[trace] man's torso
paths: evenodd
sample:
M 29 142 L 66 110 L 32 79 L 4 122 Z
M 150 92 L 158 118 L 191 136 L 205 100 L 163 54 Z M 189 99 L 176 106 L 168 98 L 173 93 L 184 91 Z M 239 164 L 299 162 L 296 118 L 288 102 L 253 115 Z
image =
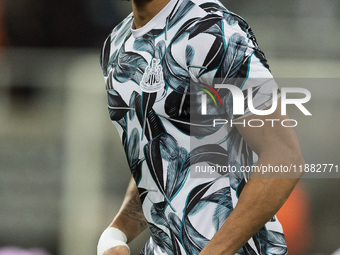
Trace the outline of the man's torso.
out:
M 233 119 L 229 93 L 220 93 L 221 105 L 216 106 L 214 100 L 208 96 L 207 115 L 202 116 L 202 92 L 213 93 L 214 79 L 218 78 L 224 82 L 234 79 L 243 79 L 240 88 L 244 89 L 248 86 L 247 79 L 271 77 L 264 58 L 248 25 L 240 18 L 226 9 L 216 1 L 207 1 L 172 0 L 161 12 L 143 28 L 136 30 L 131 30 L 133 19 L 132 14 L 115 28 L 104 44 L 101 61 L 106 84 L 110 117 L 118 129 L 126 154 L 129 165 L 139 191 L 143 209 L 152 236 L 144 248 L 145 254 L 198 254 L 222 225 L 237 203 L 238 198 L 250 175 L 239 172 L 216 176 L 192 175 L 194 169 L 204 170 L 219 164 L 237 167 L 256 164 L 257 155 L 250 150 L 235 127 L 222 126 L 212 127 L 212 119 L 217 118 Z M 238 254 L 287 254 L 286 247 L 280 223 L 274 218 L 240 250 Z M 265 105 L 270 98 L 262 97 L 254 98 L 260 105 Z

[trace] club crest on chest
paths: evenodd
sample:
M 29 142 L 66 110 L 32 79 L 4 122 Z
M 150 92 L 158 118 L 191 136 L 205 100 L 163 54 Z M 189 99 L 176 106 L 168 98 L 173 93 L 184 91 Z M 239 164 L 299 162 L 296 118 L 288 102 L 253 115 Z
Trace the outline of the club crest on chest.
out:
M 164 84 L 163 71 L 162 67 L 160 64 L 160 60 L 158 59 L 153 59 L 151 65 L 146 68 L 142 78 L 142 80 L 140 84 L 140 87 L 142 91 L 148 93 L 152 93 L 157 92 L 164 88 L 165 82 Z

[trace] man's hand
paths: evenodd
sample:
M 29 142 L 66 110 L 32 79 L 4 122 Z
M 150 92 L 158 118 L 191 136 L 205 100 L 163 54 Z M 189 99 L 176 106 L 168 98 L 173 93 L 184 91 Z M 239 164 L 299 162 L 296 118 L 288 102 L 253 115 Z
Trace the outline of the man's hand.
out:
M 119 246 L 112 248 L 104 252 L 103 255 L 128 255 L 130 254 L 128 248 L 124 246 Z

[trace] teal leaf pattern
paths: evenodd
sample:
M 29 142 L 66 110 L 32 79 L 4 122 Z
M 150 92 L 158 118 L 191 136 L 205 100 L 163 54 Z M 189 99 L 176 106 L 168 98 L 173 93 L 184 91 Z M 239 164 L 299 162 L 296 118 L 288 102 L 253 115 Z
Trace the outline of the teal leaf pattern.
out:
M 233 116 L 231 92 L 217 90 L 224 106 L 216 106 L 212 99 L 207 99 L 207 115 L 201 116 L 202 104 L 199 93 L 205 85 L 213 86 L 210 79 L 216 79 L 241 87 L 250 71 L 252 58 L 257 58 L 265 70 L 270 71 L 264 55 L 259 48 L 254 35 L 247 23 L 239 16 L 231 12 L 218 2 L 198 2 L 194 0 L 177 1 L 169 16 L 164 18 L 164 24 L 159 24 L 142 36 L 134 38 L 131 31 L 132 15 L 117 26 L 105 41 L 100 60 L 106 82 L 108 110 L 111 120 L 117 122 L 121 129 L 121 138 L 131 172 L 136 182 L 141 201 L 150 230 L 151 237 L 140 254 L 199 254 L 210 240 L 207 235 L 197 223 L 199 218 L 208 215 L 213 215 L 205 220 L 204 224 L 209 224 L 210 235 L 218 231 L 233 210 L 236 197 L 240 196 L 250 176 L 239 172 L 224 173 L 217 178 L 205 178 L 193 180 L 190 175 L 191 166 L 199 164 L 210 166 L 221 165 L 241 166 L 254 164 L 257 159 L 236 128 L 222 130 L 220 126 L 211 125 L 211 119 L 234 119 L 240 116 Z M 252 241 L 245 244 L 237 254 L 242 255 L 256 254 L 287 255 L 287 246 L 282 233 L 269 230 L 264 227 L 252 237 Z M 149 93 L 142 91 L 140 85 L 144 72 L 155 58 L 162 68 L 165 87 L 162 91 Z M 209 137 L 220 131 L 226 131 L 223 139 L 215 144 L 209 141 Z M 246 99 L 250 96 L 257 98 L 261 93 L 261 86 L 253 88 L 253 95 L 248 95 L 246 89 L 243 93 Z M 279 224 L 274 216 L 269 224 Z M 199 141 L 198 145 L 190 144 L 191 139 Z M 235 84 L 235 79 L 241 80 Z M 209 39 L 201 40 L 205 36 Z
M 126 154 L 128 159 L 128 163 L 130 167 L 132 174 L 134 174 L 138 167 L 139 157 L 140 148 L 139 144 L 140 140 L 140 137 L 138 129 L 135 128 L 131 131 L 130 136 L 126 147 Z
M 108 104 L 108 108 L 111 120 L 114 121 L 118 121 L 122 119 L 126 114 L 129 110 L 129 108 L 128 106 L 121 97 L 119 93 L 116 91 L 109 91 L 107 94 Z

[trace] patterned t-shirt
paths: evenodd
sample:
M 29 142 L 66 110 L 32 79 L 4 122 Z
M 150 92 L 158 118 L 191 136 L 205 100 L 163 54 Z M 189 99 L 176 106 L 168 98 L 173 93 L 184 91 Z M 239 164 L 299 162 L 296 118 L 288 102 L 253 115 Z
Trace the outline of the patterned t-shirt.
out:
M 212 119 L 236 120 L 243 116 L 233 116 L 231 93 L 215 89 L 215 79 L 225 84 L 236 80 L 235 84 L 247 98 L 247 88 L 252 87 L 253 104 L 260 108 L 270 105 L 271 97 L 265 82 L 258 80 L 272 77 L 264 56 L 258 46 L 253 33 L 247 24 L 242 18 L 228 10 L 217 0 L 171 0 L 153 19 L 140 29 L 133 29 L 133 14 L 129 16 L 115 28 L 104 43 L 101 59 L 101 64 L 105 78 L 110 118 L 118 129 L 131 171 L 137 185 L 143 210 L 150 230 L 151 236 L 141 253 L 146 254 L 198 254 L 220 228 L 237 204 L 238 198 L 250 175 L 239 171 L 209 176 L 195 176 L 191 174 L 194 169 L 223 164 L 237 168 L 254 165 L 258 159 L 257 155 L 248 147 L 235 126 L 221 125 L 212 125 Z M 237 254 L 287 254 L 287 249 L 281 225 L 274 216 Z M 204 108 L 202 93 L 207 95 Z M 244 116 L 250 113 L 246 104 Z

